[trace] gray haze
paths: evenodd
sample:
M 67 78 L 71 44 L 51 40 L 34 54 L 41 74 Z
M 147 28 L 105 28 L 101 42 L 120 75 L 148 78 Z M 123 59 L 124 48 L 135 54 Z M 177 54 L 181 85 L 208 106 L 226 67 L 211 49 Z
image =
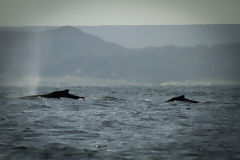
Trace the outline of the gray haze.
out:
M 0 0 L 0 26 L 42 26 L 46 25 L 57 26 L 70 25 L 74 26 L 81 25 L 87 26 L 112 25 L 151 25 L 200 24 L 239 24 L 240 22 L 239 16 L 240 12 L 240 0 Z
M 157 47 L 149 47 L 138 49 L 129 49 L 112 42 L 107 42 L 95 36 L 87 34 L 76 27 L 64 26 L 66 27 L 50 27 L 24 28 L 8 28 L 4 27 L 0 29 L 0 48 L 1 54 L 0 65 L 0 79 L 1 85 L 37 85 L 38 82 L 43 83 L 86 84 L 97 84 L 101 83 L 106 84 L 159 84 L 174 81 L 202 81 L 206 80 L 225 81 L 232 81 L 239 82 L 240 78 L 240 66 L 239 62 L 240 56 L 240 41 L 232 42 L 235 38 L 230 39 L 232 32 L 226 31 L 226 38 L 223 43 L 211 46 L 201 45 L 181 47 L 172 45 Z M 208 39 L 209 37 L 200 36 L 204 39 Z M 211 43 L 216 43 L 215 37 Z M 182 32 L 182 39 L 186 38 Z M 174 38 L 176 32 L 171 34 Z M 126 41 L 130 38 L 126 37 Z

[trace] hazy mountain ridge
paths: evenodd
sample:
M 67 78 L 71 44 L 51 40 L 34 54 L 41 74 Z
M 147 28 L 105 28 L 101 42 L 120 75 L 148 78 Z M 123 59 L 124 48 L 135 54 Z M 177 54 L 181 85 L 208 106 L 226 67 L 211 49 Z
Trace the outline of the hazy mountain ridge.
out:
M 130 48 L 144 48 L 150 46 L 156 46 L 161 47 L 166 45 L 185 46 L 207 45 L 210 46 L 225 43 L 240 42 L 240 24 L 210 24 L 206 25 L 202 24 L 203 25 L 132 25 L 126 26 L 128 25 L 112 26 L 79 26 L 78 28 L 87 33 L 95 35 L 107 41 L 111 41 L 119 44 L 125 47 Z
M 1 57 L 0 83 L 10 82 L 25 76 L 55 77 L 74 76 L 85 78 L 102 79 L 111 79 L 116 80 L 121 79 L 132 82 L 152 83 L 156 84 L 167 81 L 197 80 L 202 79 L 213 79 L 239 81 L 240 79 L 239 63 L 240 55 L 240 43 L 234 43 L 220 44 L 209 47 L 204 45 L 200 45 L 192 47 L 178 47 L 171 45 L 160 47 L 150 47 L 139 49 L 127 49 L 111 42 L 107 42 L 95 36 L 87 34 L 74 27 L 67 26 L 56 28 L 41 32 L 13 31 L 0 30 L 0 45 Z
M 118 25 L 110 26 L 112 25 L 96 26 L 75 26 L 84 32 L 89 34 L 94 35 L 106 41 L 113 42 L 127 48 L 143 48 L 147 47 L 152 46 L 160 47 L 168 45 L 182 46 L 188 46 L 205 45 L 210 46 L 225 43 L 229 43 L 240 42 L 240 24 L 196 24 L 192 25 Z M 60 26 L 24 26 L 22 27 L 0 27 L 0 31 L 18 31 L 20 32 L 24 31 L 41 32 L 56 29 Z

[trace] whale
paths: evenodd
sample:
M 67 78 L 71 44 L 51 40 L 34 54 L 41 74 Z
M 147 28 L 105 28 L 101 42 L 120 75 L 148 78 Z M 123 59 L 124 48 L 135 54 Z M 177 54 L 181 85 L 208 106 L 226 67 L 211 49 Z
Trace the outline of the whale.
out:
M 196 101 L 185 98 L 185 95 L 181 95 L 181 96 L 174 97 L 166 101 L 167 102 L 173 102 L 178 101 L 187 102 L 194 103 L 198 103 L 200 102 Z
M 62 98 L 66 98 L 77 99 L 81 99 L 85 100 L 85 97 L 82 97 L 74 95 L 69 93 L 69 89 L 65 89 L 67 90 L 56 91 L 46 94 L 33 95 L 29 96 L 21 97 L 19 98 L 33 98 L 37 97 L 48 98 L 58 98 L 56 99 Z

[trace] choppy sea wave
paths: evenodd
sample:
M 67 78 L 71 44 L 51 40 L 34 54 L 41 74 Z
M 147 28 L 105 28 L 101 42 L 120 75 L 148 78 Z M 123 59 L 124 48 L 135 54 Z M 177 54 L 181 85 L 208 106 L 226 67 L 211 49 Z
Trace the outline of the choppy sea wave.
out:
M 90 87 L 69 87 L 71 93 L 81 96 L 85 96 L 87 100 L 75 100 L 63 98 L 59 99 L 47 99 L 43 98 L 27 99 L 22 99 L 16 98 L 26 94 L 26 88 L 4 87 L 0 89 L 0 160 L 39 159 L 105 159 L 214 159 L 240 159 L 240 86 L 169 86 L 148 86 Z M 179 95 L 185 95 L 187 98 L 201 102 L 194 104 L 181 102 L 165 103 L 166 100 Z M 37 93 L 47 93 L 57 90 L 66 89 L 66 88 L 46 86 L 37 88 Z

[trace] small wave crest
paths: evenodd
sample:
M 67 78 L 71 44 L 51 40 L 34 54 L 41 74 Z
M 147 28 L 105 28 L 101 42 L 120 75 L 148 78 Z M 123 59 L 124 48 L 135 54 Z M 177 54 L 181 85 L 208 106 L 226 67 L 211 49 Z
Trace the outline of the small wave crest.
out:
M 56 143 L 48 143 L 50 144 L 42 145 L 36 147 L 24 145 L 10 146 L 7 147 L 9 152 L 2 154 L 0 154 L 0 158 L 5 160 L 6 159 L 16 160 L 19 159 L 31 160 L 34 159 L 38 160 L 45 159 L 56 159 L 60 160 L 71 159 L 76 159 L 80 158 L 80 157 L 84 159 L 87 158 L 92 158 L 97 159 L 98 157 L 97 155 L 98 151 L 96 150 L 84 148 L 77 148 L 66 144 Z

